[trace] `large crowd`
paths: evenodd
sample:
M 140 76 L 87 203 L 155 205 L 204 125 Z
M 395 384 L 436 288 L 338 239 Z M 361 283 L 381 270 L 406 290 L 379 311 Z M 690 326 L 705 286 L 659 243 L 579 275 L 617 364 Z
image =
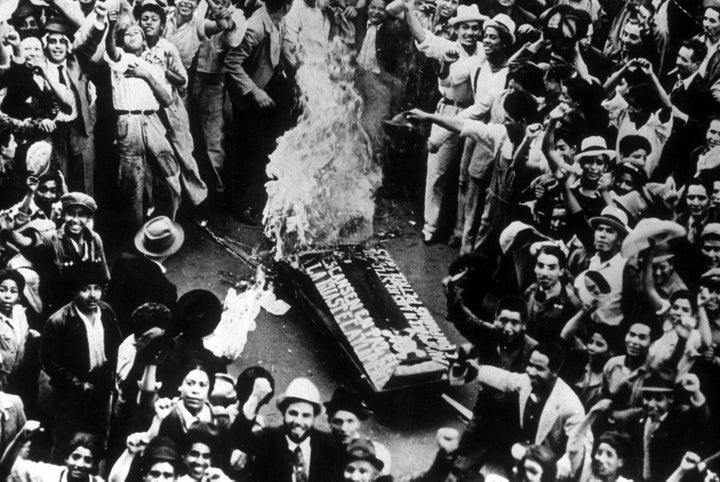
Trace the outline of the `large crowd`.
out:
M 388 188 L 423 184 L 423 243 L 445 242 L 460 253 L 443 281 L 449 321 L 467 341 L 451 359 L 449 384 L 477 386 L 477 401 L 465 429 L 439 428 L 437 458 L 415 474 L 393 475 L 397 481 L 717 481 L 720 440 L 720 6 L 719 0 L 326 0 L 19 0 L 2 0 L 0 10 L 0 478 L 42 482 L 214 480 L 285 482 L 393 480 L 389 450 L 363 434 L 362 423 L 370 414 L 359 393 L 341 387 L 325 402 L 311 379 L 296 378 L 275 397 L 275 378 L 261 366 L 245 367 L 236 378 L 227 374 L 229 360 L 215 356 L 202 342 L 219 324 L 224 305 L 213 293 L 197 288 L 181 295 L 167 277 L 164 262 L 184 245 L 184 230 L 175 219 L 181 209 L 194 218 L 215 210 L 231 212 L 240 222 L 258 225 L 265 201 L 266 166 L 280 135 L 303 117 L 302 89 L 295 76 L 311 56 L 351 54 L 355 85 L 364 101 L 362 121 L 373 155 Z M 109 260 L 96 226 L 108 219 L 134 249 Z M 273 399 L 282 418 L 279 427 L 268 424 L 260 413 Z M 324 412 L 332 431 L 326 433 L 313 427 Z M 424 183 L 414 174 L 427 164 Z

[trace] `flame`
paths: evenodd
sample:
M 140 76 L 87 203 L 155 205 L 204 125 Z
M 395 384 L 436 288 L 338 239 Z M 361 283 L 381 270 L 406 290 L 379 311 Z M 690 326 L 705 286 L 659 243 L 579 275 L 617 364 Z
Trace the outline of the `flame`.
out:
M 277 259 L 313 247 L 344 243 L 360 243 L 373 235 L 374 194 L 381 181 L 380 169 L 372 160 L 369 139 L 361 125 L 362 101 L 353 84 L 353 59 L 346 46 L 340 42 L 334 42 L 328 50 L 307 58 L 297 73 L 297 81 L 302 93 L 303 113 L 296 126 L 281 137 L 267 167 L 267 173 L 271 180 L 265 184 L 268 198 L 264 213 L 265 234 L 275 241 Z

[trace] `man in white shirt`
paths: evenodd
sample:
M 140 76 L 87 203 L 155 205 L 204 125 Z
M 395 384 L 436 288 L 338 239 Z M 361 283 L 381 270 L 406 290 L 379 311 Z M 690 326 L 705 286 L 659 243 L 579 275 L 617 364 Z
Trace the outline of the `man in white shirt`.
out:
M 97 435 L 102 442 L 106 436 L 110 412 L 110 397 L 114 384 L 114 372 L 120 336 L 113 310 L 101 300 L 104 285 L 107 281 L 107 275 L 104 269 L 96 263 L 78 263 L 72 267 L 68 277 L 73 287 L 73 300 L 50 317 L 45 325 L 41 340 L 41 362 L 53 388 L 55 402 L 53 428 L 53 456 L 55 460 L 64 459 L 68 454 L 68 444 L 73 433 L 82 431 Z

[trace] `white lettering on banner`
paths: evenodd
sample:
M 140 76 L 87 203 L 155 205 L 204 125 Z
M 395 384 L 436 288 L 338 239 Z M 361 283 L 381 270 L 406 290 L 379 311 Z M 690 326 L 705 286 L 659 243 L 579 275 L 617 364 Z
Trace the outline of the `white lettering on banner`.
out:
M 333 258 L 325 258 L 320 261 L 309 266 L 306 271 L 315 285 L 337 324 L 363 366 L 374 385 L 381 389 L 388 382 L 400 361 L 392 353 L 389 345 L 371 318 L 369 313 L 364 307 L 351 283 L 343 274 L 341 268 Z

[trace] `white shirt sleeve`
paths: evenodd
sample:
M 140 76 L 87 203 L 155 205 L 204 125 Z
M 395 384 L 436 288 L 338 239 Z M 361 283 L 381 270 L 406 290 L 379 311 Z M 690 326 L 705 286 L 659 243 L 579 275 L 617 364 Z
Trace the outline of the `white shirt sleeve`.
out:
M 445 57 L 445 53 L 449 50 L 457 50 L 456 43 L 447 39 L 435 35 L 429 31 L 425 29 L 425 39 L 421 42 L 416 44 L 419 51 L 429 58 L 432 58 L 437 60 L 441 60 Z

